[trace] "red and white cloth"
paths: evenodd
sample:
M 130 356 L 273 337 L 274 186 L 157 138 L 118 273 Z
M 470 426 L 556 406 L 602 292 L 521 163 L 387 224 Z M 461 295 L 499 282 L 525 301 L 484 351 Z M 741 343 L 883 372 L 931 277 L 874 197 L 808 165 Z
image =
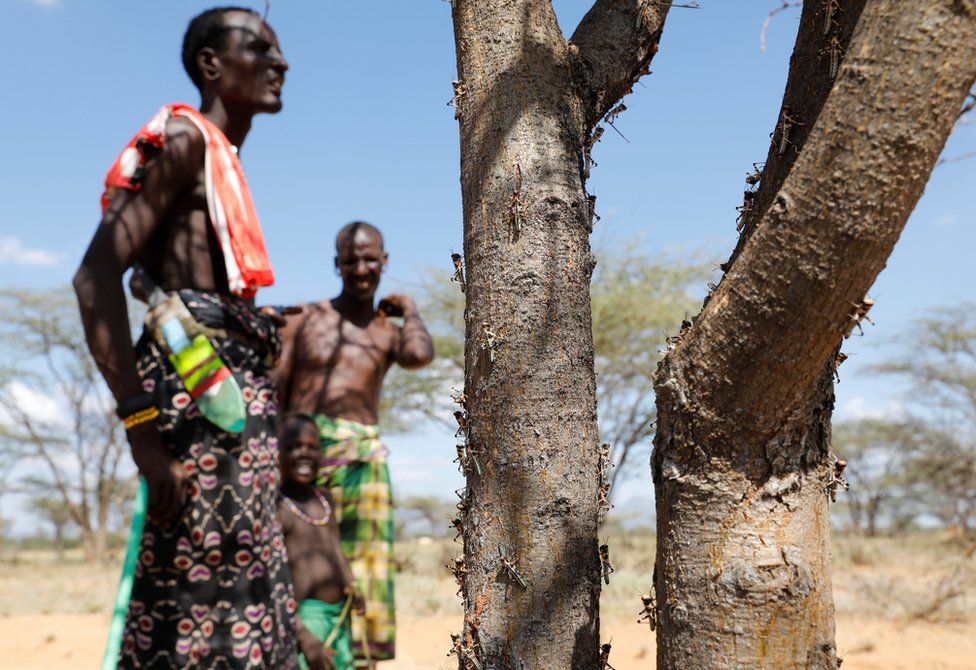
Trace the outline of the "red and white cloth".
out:
M 253 297 L 259 287 L 272 285 L 274 280 L 262 233 L 251 195 L 235 148 L 220 129 L 192 107 L 182 104 L 165 105 L 133 138 L 108 170 L 101 202 L 103 214 L 118 188 L 137 191 L 141 188 L 147 151 L 150 147 L 161 148 L 166 142 L 166 121 L 173 116 L 183 117 L 192 122 L 203 134 L 207 146 L 205 156 L 205 184 L 210 218 L 224 257 L 228 283 L 232 293 L 245 298 Z

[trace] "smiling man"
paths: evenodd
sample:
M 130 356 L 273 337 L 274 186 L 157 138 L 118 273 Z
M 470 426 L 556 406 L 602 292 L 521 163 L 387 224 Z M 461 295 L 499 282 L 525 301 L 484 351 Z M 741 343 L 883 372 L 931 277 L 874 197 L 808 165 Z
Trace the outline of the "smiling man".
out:
M 405 295 L 388 295 L 375 306 L 374 299 L 387 258 L 380 232 L 367 222 L 354 222 L 344 227 L 337 236 L 335 266 L 342 280 L 342 292 L 334 299 L 306 305 L 301 314 L 290 318 L 284 334 L 284 351 L 275 374 L 283 406 L 290 411 L 314 415 L 320 434 L 324 460 L 320 481 L 328 486 L 335 500 L 342 545 L 367 604 L 365 617 L 352 620 L 353 649 L 359 667 L 395 657 L 392 545 L 393 539 L 392 500 L 385 448 L 379 441 L 377 427 L 381 387 L 385 374 L 394 363 L 406 368 L 421 368 L 433 360 L 433 344 L 413 301 Z M 395 325 L 388 317 L 403 317 L 403 326 Z
M 118 668 L 287 669 L 295 666 L 294 601 L 276 509 L 278 482 L 274 387 L 266 371 L 280 349 L 276 322 L 253 306 L 256 290 L 273 282 L 259 223 L 237 155 L 256 114 L 279 112 L 281 88 L 288 68 L 272 29 L 253 11 L 237 8 L 216 8 L 193 18 L 184 36 L 183 65 L 201 94 L 200 111 L 185 105 L 167 105 L 137 134 L 108 171 L 102 203 L 104 215 L 73 281 L 90 349 L 118 405 L 134 460 L 149 489 L 149 515 L 142 537 L 118 663 Z M 135 263 L 182 308 L 179 321 L 185 329 L 197 328 L 217 355 L 242 390 L 235 407 L 245 418 L 241 432 L 228 432 L 207 420 L 195 400 L 203 384 L 185 383 L 174 368 L 170 338 L 149 327 L 133 347 L 121 277 Z M 183 372 L 187 375 L 217 359 L 208 359 Z

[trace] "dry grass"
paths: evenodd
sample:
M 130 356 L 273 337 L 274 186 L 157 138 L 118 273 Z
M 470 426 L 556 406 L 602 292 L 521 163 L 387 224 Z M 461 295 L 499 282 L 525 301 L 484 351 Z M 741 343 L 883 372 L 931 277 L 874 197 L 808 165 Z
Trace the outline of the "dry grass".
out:
M 976 559 L 944 535 L 922 532 L 907 537 L 868 539 L 837 537 L 834 543 L 834 588 L 837 605 L 837 644 L 846 670 L 971 670 L 976 653 L 976 606 L 972 581 Z M 38 667 L 95 667 L 101 656 L 118 572 L 118 565 L 87 565 L 74 553 L 58 563 L 50 553 L 32 552 L 0 559 L 0 666 L 6 670 L 25 670 Z M 460 546 L 444 540 L 410 540 L 399 543 L 397 553 L 402 569 L 398 582 L 398 657 L 387 670 L 437 670 L 458 666 L 444 654 L 450 646 L 449 633 L 459 628 L 461 607 L 454 580 L 446 565 L 460 550 Z M 619 670 L 654 670 L 654 634 L 636 620 L 640 607 L 639 594 L 648 590 L 652 572 L 655 539 L 647 533 L 608 537 L 615 570 L 610 586 L 604 589 L 602 607 L 602 638 L 613 639 L 612 663 Z
M 835 537 L 833 580 L 837 614 L 868 616 L 902 622 L 917 620 L 933 622 L 961 622 L 976 619 L 976 559 L 966 555 L 964 549 L 947 534 L 935 532 L 921 532 L 896 537 L 862 538 L 851 536 Z
M 834 539 L 834 592 L 838 615 L 900 621 L 923 620 L 933 622 L 976 620 L 976 557 L 966 556 L 965 551 L 943 534 L 933 532 L 871 539 L 836 535 Z M 59 563 L 51 552 L 25 552 L 0 559 L 0 616 L 58 613 L 76 614 L 109 612 L 113 600 L 119 568 L 116 562 L 106 565 L 87 565 L 77 553 L 70 553 Z M 460 552 L 460 545 L 450 541 L 419 538 L 397 543 L 397 557 L 402 570 L 397 583 L 398 609 L 405 615 L 420 617 L 459 614 L 461 606 L 454 579 L 446 565 Z M 636 618 L 641 608 L 639 595 L 649 591 L 656 543 L 650 534 L 628 534 L 609 538 L 614 574 L 602 597 L 602 617 L 609 619 Z

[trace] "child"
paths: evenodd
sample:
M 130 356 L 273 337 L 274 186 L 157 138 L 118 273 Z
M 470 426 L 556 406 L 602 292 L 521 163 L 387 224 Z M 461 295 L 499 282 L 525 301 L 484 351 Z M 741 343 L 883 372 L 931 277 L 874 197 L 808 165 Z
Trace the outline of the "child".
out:
M 318 427 L 310 416 L 302 414 L 288 414 L 281 420 L 279 428 L 279 446 L 282 481 L 278 507 L 296 598 L 299 603 L 297 633 L 301 654 L 298 660 L 303 670 L 353 669 L 349 620 L 351 608 L 361 615 L 364 611 L 363 599 L 356 589 L 352 572 L 342 552 L 337 523 L 332 511 L 332 502 L 329 492 L 313 486 L 319 470 L 321 452 Z

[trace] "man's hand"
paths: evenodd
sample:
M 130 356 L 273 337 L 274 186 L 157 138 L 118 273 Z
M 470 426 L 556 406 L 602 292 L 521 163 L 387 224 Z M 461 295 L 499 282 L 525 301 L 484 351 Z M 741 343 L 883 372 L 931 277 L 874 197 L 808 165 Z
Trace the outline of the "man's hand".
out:
M 417 312 L 416 304 L 410 297 L 400 294 L 391 294 L 379 300 L 378 311 L 392 317 L 403 317 Z
M 188 495 L 189 477 L 182 465 L 169 451 L 165 446 L 154 421 L 134 427 L 127 433 L 134 459 L 141 475 L 146 479 L 149 497 L 148 502 L 148 515 L 162 526 L 167 527 L 177 522 L 180 517 Z
M 352 599 L 351 608 L 356 613 L 361 616 L 365 615 L 366 608 L 365 597 L 358 587 L 354 583 L 344 589 L 344 594 Z
M 324 644 L 313 635 L 301 624 L 296 631 L 300 649 L 305 658 L 310 670 L 335 670 L 336 666 L 333 657 L 335 652 L 330 649 L 326 648 Z
M 303 312 L 303 306 L 290 306 L 274 305 L 259 308 L 258 312 L 272 319 L 278 327 L 284 327 L 286 324 L 286 316 L 299 314 Z

